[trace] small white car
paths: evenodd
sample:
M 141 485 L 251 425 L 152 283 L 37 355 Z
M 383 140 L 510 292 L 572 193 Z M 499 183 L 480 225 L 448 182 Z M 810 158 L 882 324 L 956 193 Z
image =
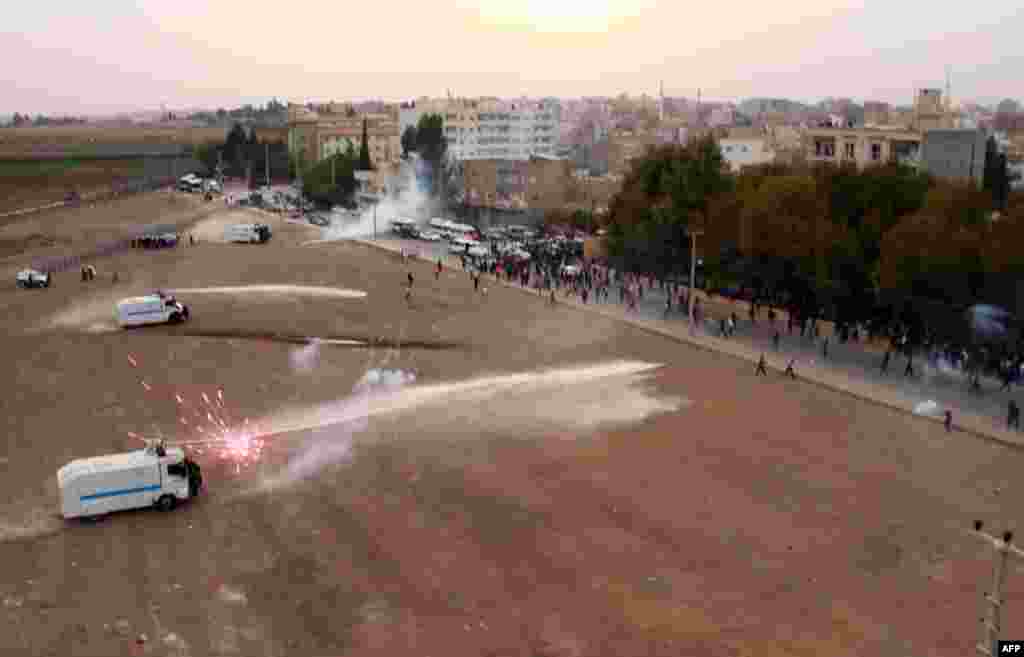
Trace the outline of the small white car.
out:
M 442 240 L 442 236 L 439 232 L 431 230 L 424 230 L 426 231 L 421 231 L 419 235 L 420 239 L 431 242 L 438 242 Z
M 50 285 L 50 274 L 45 272 L 41 272 L 31 269 L 26 269 L 17 273 L 16 278 L 16 283 L 19 288 L 48 288 Z

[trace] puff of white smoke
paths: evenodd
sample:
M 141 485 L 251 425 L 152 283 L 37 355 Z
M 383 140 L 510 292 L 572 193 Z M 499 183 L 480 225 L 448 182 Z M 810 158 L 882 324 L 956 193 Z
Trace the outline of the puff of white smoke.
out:
M 331 225 L 322 230 L 322 238 L 326 241 L 367 237 L 377 232 L 388 232 L 390 220 L 400 217 L 413 219 L 422 216 L 429 203 L 429 196 L 423 192 L 420 180 L 425 174 L 416 170 L 421 164 L 418 159 L 412 163 L 401 166 L 400 173 L 389 182 L 388 187 L 399 190 L 396 195 L 383 198 L 376 205 L 362 210 L 356 218 L 346 215 L 337 216 Z
M 301 372 L 311 372 L 317 365 L 319 360 L 320 340 L 314 337 L 306 346 L 294 349 L 290 355 L 291 366 L 294 371 Z
M 340 410 L 343 416 L 351 419 L 315 433 L 313 441 L 290 460 L 280 483 L 292 482 L 310 477 L 327 466 L 346 462 L 351 458 L 354 435 L 367 429 L 369 422 L 369 401 L 376 394 L 390 392 L 415 382 L 415 374 L 409 371 L 374 368 L 366 372 L 354 386 L 353 395 L 342 402 Z

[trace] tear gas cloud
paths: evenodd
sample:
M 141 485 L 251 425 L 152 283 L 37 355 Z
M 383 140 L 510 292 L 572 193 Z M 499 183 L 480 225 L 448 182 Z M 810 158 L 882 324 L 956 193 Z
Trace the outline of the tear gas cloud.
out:
M 401 164 L 400 173 L 389 182 L 389 187 L 397 186 L 400 191 L 395 195 L 382 199 L 376 206 L 376 232 L 388 232 L 390 220 L 399 217 L 420 220 L 429 206 L 430 198 L 423 190 L 429 175 L 428 164 L 417 158 L 413 158 L 410 162 Z M 322 240 L 350 239 L 371 236 L 374 232 L 374 207 L 370 206 L 360 210 L 357 216 L 347 213 L 338 213 L 333 216 L 331 225 L 322 229 Z
M 267 485 L 272 486 L 306 479 L 329 465 L 347 461 L 351 455 L 354 435 L 367 429 L 370 414 L 370 397 L 392 392 L 415 381 L 415 374 L 405 370 L 371 369 L 357 382 L 350 397 L 337 403 L 337 410 L 343 419 L 331 427 L 329 431 L 315 432 L 310 442 L 295 456 L 289 461 L 283 473 Z

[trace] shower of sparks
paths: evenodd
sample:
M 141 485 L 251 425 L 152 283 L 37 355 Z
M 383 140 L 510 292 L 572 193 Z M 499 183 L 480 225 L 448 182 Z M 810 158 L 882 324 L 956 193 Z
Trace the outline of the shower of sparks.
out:
M 179 411 L 178 423 L 184 427 L 194 428 L 198 439 L 190 441 L 186 435 L 184 440 L 168 441 L 169 446 L 189 447 L 198 455 L 205 455 L 234 465 L 236 474 L 258 461 L 264 448 L 264 442 L 249 424 L 247 417 L 238 427 L 232 420 L 225 405 L 223 388 L 217 388 L 215 401 L 205 392 L 200 393 L 201 403 L 192 404 L 183 394 L 175 392 L 173 396 Z M 133 432 L 126 432 L 131 439 L 146 442 L 148 438 Z M 153 386 L 144 380 L 140 380 L 141 386 L 148 392 L 153 392 Z M 129 353 L 128 359 L 133 368 L 139 368 L 138 360 Z M 190 414 L 195 418 L 191 423 L 185 414 Z

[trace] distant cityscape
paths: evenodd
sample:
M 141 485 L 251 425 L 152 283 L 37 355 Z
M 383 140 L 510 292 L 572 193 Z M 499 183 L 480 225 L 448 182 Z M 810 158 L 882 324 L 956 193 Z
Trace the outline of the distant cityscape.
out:
M 812 105 L 780 98 L 753 98 L 734 103 L 659 95 L 571 98 L 424 97 L 401 102 L 370 101 L 287 104 L 273 100 L 261 106 L 247 105 L 232 109 L 166 111 L 105 119 L 12 115 L 4 124 L 13 127 L 81 126 L 178 129 L 246 127 L 263 143 L 286 144 L 289 155 L 311 165 L 350 147 L 360 148 L 365 133 L 375 171 L 369 186 L 382 188 L 397 171 L 403 158 L 402 135 L 429 113 L 441 116 L 449 161 L 455 163 L 461 177 L 459 202 L 484 208 L 521 209 L 579 208 L 598 211 L 608 205 L 633 160 L 659 144 L 684 143 L 693 136 L 714 135 L 732 170 L 768 163 L 829 162 L 865 165 L 895 161 L 922 169 L 939 178 L 981 181 L 987 139 L 994 137 L 1020 187 L 1024 167 L 1024 107 L 1011 98 L 992 105 L 952 100 L 949 89 L 923 88 L 905 105 L 831 97 Z

